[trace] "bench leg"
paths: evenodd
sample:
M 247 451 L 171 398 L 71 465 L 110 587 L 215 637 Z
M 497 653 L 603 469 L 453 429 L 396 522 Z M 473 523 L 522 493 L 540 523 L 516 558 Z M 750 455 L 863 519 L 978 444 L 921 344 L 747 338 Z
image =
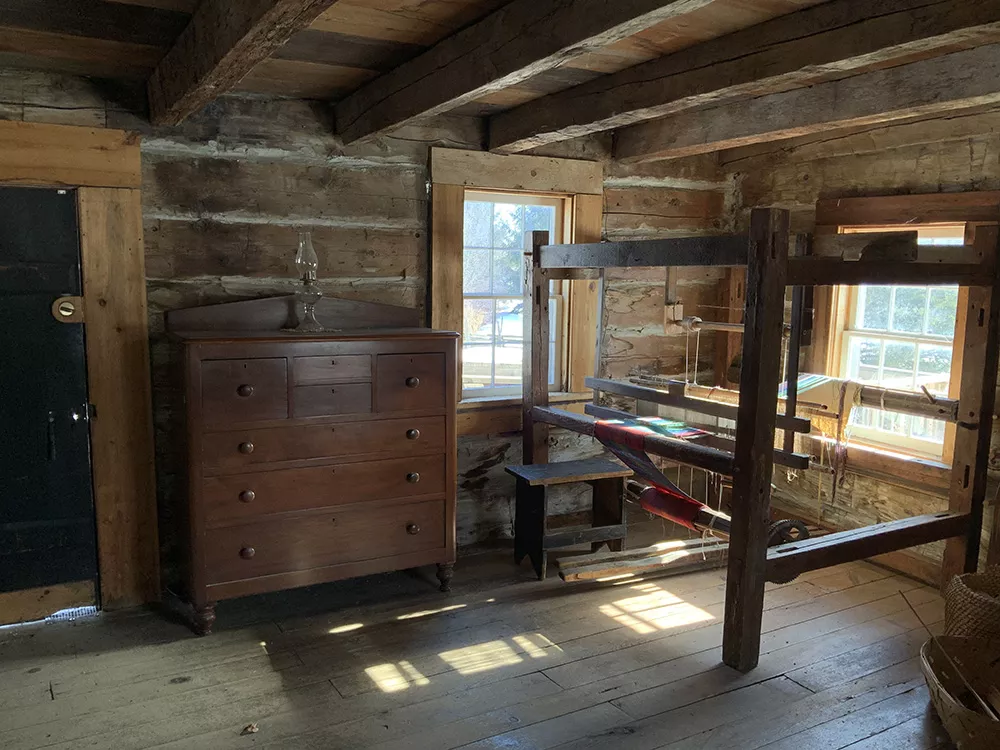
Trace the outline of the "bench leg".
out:
M 592 525 L 596 527 L 601 526 L 616 525 L 624 523 L 624 478 L 609 478 L 592 481 Z M 592 551 L 596 552 L 606 543 L 611 551 L 623 551 L 625 539 L 617 539 L 604 542 L 598 542 L 592 543 Z
M 525 556 L 529 557 L 539 580 L 544 580 L 546 574 L 547 554 L 542 545 L 546 530 L 547 500 L 544 486 L 532 486 L 518 479 L 516 489 L 514 557 L 516 565 L 521 563 Z

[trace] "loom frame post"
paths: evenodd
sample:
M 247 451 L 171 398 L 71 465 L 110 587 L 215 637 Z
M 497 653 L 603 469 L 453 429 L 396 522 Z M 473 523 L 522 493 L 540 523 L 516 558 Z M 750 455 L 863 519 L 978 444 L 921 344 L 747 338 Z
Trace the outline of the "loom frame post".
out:
M 781 364 L 782 332 L 789 239 L 789 212 L 781 209 L 756 209 L 751 212 L 746 288 L 746 306 L 740 379 L 740 402 L 737 416 L 726 602 L 723 635 L 723 662 L 740 671 L 747 672 L 758 664 L 767 566 L 768 530 L 770 519 L 770 493 L 773 468 L 773 451 Z

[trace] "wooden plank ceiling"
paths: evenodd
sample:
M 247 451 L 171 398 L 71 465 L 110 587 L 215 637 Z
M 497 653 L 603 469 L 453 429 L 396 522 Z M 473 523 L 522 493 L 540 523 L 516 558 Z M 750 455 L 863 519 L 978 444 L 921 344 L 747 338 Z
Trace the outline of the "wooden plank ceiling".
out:
M 507 154 L 601 130 L 616 130 L 623 159 L 668 158 L 857 125 L 866 120 L 829 111 L 804 123 L 785 123 L 770 104 L 786 104 L 780 94 L 888 68 L 898 69 L 898 79 L 919 88 L 920 62 L 1000 42 L 1000 0 L 660 0 L 381 0 L 205 0 L 199 11 L 199 0 L 0 0 L 0 66 L 47 70 L 114 79 L 149 80 L 155 118 L 163 123 L 177 121 L 226 89 L 337 102 L 337 122 L 347 141 L 381 133 L 426 113 L 449 112 L 490 117 L 490 148 Z M 878 103 L 862 113 L 874 123 L 924 116 L 920 97 L 899 95 L 885 118 Z M 956 107 L 992 105 L 992 82 L 951 97 Z M 232 27 L 216 33 L 228 5 L 237 10 Z M 186 30 L 200 19 L 206 30 Z M 726 131 L 716 124 L 722 120 L 736 124 Z M 827 87 L 831 93 L 862 88 Z M 174 101 L 159 101 L 164 89 Z
M 509 0 L 339 0 L 241 81 L 237 90 L 286 96 L 338 100 L 366 82 L 401 65 L 457 31 L 480 20 L 507 4 Z M 187 25 L 199 0 L 3 0 L 0 4 L 0 65 L 114 78 L 143 78 L 150 74 Z M 460 108 L 463 114 L 492 114 L 746 26 L 815 3 L 820 0 L 713 0 L 697 10 L 654 26 Z

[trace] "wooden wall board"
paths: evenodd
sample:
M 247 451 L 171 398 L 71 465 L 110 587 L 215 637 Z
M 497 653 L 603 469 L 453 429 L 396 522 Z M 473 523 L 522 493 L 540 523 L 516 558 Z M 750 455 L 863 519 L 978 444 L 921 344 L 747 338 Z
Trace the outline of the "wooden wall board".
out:
M 81 245 L 89 397 L 96 410 L 90 428 L 102 606 L 109 610 L 159 600 L 160 586 L 150 373 L 140 191 L 132 189 L 83 187 L 78 191 Z
M 65 126 L 4 121 L 0 121 L 0 181 L 11 184 L 36 185 L 85 185 L 115 187 L 139 187 L 140 159 L 138 141 L 132 134 L 117 130 L 74 128 Z
M 90 606 L 96 603 L 96 593 L 93 581 L 80 581 L 17 591 L 0 593 L 0 626 L 40 620 L 61 610 L 76 607 Z
M 569 336 L 567 361 L 568 391 L 581 392 L 585 390 L 584 379 L 595 372 L 595 348 L 600 329 L 598 296 L 603 290 L 601 282 L 596 280 L 576 280 L 570 282 L 569 301 L 569 329 L 577 334 Z M 572 242 L 599 242 L 602 235 L 603 204 L 601 196 L 580 194 L 573 198 L 573 225 Z
M 594 161 L 563 159 L 535 156 L 506 156 L 467 150 L 444 148 L 431 148 L 431 178 L 433 182 L 458 185 L 471 188 L 598 195 L 603 194 L 603 164 Z

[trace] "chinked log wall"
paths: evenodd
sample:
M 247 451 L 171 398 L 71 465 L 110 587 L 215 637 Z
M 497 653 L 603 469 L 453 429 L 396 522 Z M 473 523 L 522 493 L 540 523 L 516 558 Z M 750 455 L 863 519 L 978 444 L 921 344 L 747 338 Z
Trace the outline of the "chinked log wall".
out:
M 68 76 L 0 69 L 0 118 L 136 130 L 142 134 L 147 285 L 152 346 L 159 491 L 166 571 L 172 567 L 179 458 L 179 401 L 171 383 L 172 350 L 161 331 L 163 310 L 286 292 L 294 286 L 293 258 L 299 226 L 312 229 L 327 294 L 424 308 L 428 262 L 427 162 L 430 145 L 478 149 L 485 138 L 480 123 L 472 118 L 445 117 L 366 145 L 343 146 L 333 135 L 327 107 L 315 102 L 225 98 L 176 128 L 152 128 L 140 116 L 142 93 L 133 88 Z M 625 168 L 608 160 L 608 141 L 595 139 L 548 148 L 549 155 L 604 160 L 606 176 L 605 230 L 611 238 L 722 231 L 726 194 L 713 159 L 703 158 L 648 168 Z M 683 339 L 665 338 L 662 323 L 663 271 L 616 272 L 608 281 L 603 373 L 618 377 L 641 371 L 683 371 Z M 464 436 L 459 445 L 459 544 L 510 535 L 512 485 L 502 468 L 520 455 L 519 435 Z M 713 273 L 691 273 L 678 280 L 679 294 L 694 315 L 700 303 L 715 304 L 717 275 Z M 557 433 L 553 456 L 576 457 L 597 452 L 592 440 Z M 588 503 L 581 492 L 562 496 L 554 512 L 572 514 Z M 707 336 L 699 351 L 704 369 L 712 366 L 712 348 Z
M 1000 114 L 979 113 L 938 120 L 856 130 L 839 136 L 827 134 L 812 140 L 770 144 L 721 154 L 720 163 L 740 195 L 738 225 L 745 226 L 751 206 L 775 206 L 787 208 L 792 212 L 792 232 L 812 231 L 817 199 L 854 196 L 992 190 L 1000 189 L 1000 149 L 995 134 L 1000 125 Z M 947 509 L 947 475 L 912 477 L 909 481 L 850 468 L 852 461 L 849 456 L 847 472 L 834 500 L 829 472 L 812 471 L 789 475 L 776 471 L 777 492 L 773 503 L 795 513 L 838 529 L 858 527 Z M 910 572 L 931 579 L 938 573 L 943 542 L 903 551 L 910 559 L 903 562 Z M 988 491 L 983 556 L 995 502 L 995 481 Z M 1000 469 L 1000 441 L 995 431 L 990 466 L 992 479 Z

